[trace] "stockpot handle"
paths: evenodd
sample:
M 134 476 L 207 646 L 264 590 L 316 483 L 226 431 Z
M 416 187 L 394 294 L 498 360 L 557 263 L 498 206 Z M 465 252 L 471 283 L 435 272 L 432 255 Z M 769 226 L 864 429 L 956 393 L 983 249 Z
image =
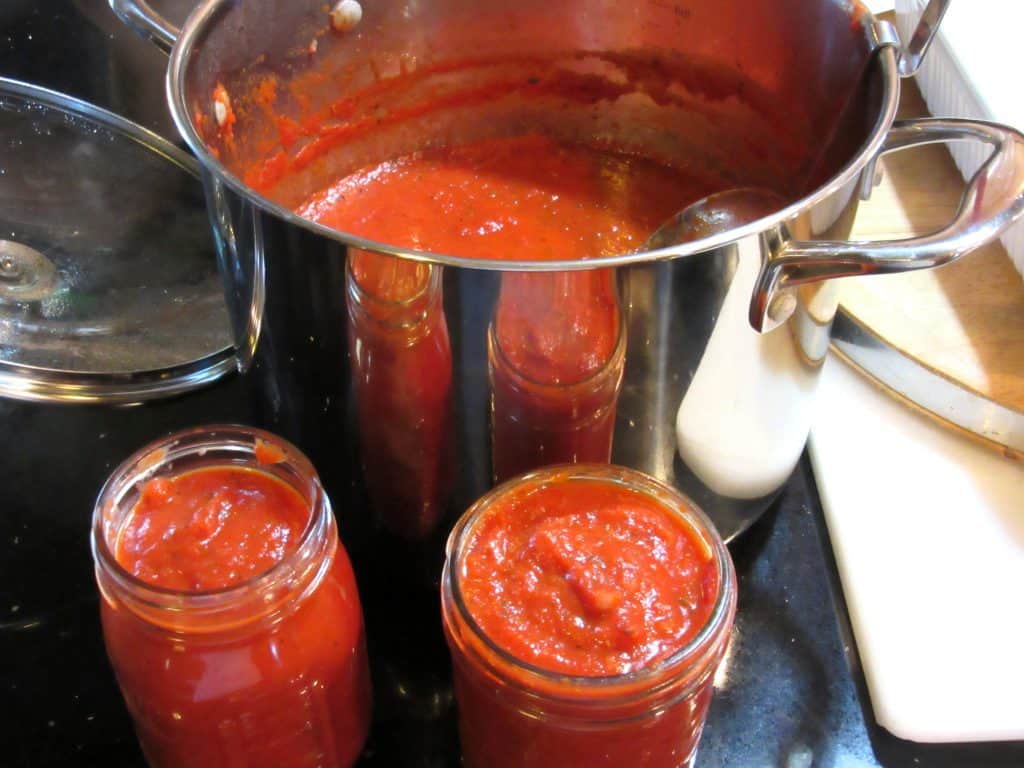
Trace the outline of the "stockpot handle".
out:
M 949 5 L 950 0 L 930 0 L 924 10 L 910 40 L 901 47 L 898 63 L 898 70 L 901 77 L 907 78 L 915 75 L 921 66 Z
M 158 13 L 144 0 L 109 0 L 109 4 L 114 13 L 130 28 L 143 37 L 151 41 L 165 53 L 169 54 L 181 33 L 180 29 Z
M 957 213 L 951 223 L 935 233 L 901 240 L 881 241 L 782 241 L 764 265 L 755 286 L 750 309 L 750 322 L 756 331 L 768 331 L 784 323 L 797 304 L 790 288 L 837 277 L 904 272 L 941 266 L 995 239 L 1024 213 L 1024 134 L 1006 126 L 987 122 L 958 119 L 925 118 L 895 122 L 878 155 L 927 144 L 959 140 L 971 140 L 991 145 L 993 152 L 968 182 Z M 873 172 L 873 162 L 866 171 Z

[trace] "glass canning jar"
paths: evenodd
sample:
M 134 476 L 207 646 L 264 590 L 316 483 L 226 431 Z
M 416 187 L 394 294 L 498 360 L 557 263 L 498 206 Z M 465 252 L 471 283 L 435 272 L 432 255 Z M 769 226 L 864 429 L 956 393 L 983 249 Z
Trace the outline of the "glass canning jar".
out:
M 624 370 L 627 338 L 624 314 L 620 308 L 612 269 L 562 273 L 503 273 L 501 290 L 494 318 L 488 330 L 488 366 L 491 390 L 492 453 L 493 474 L 497 483 L 546 464 L 608 462 L 611 456 L 616 411 Z
M 147 760 L 155 768 L 350 766 L 357 758 L 367 735 L 372 710 L 362 613 L 352 567 L 339 539 L 331 506 L 312 465 L 295 447 L 266 432 L 238 426 L 208 426 L 178 433 L 145 446 L 116 469 L 101 491 L 93 514 L 92 543 L 106 649 Z M 220 469 L 263 473 L 298 494 L 309 515 L 291 550 L 267 571 L 220 589 L 182 591 L 154 585 L 133 575 L 118 559 L 118 540 L 149 481 Z
M 348 347 L 351 363 L 352 388 L 357 405 L 357 425 L 364 479 L 374 512 L 390 532 L 405 539 L 418 540 L 438 531 L 453 487 L 455 426 L 452 419 L 452 350 L 442 304 L 442 268 L 355 249 L 350 256 L 346 273 L 348 323 Z
M 442 580 L 442 623 L 451 652 L 464 759 L 468 768 L 595 768 L 599 766 L 669 768 L 692 765 L 712 694 L 714 676 L 728 645 L 736 607 L 736 579 L 729 552 L 708 518 L 685 496 L 640 472 L 610 465 L 569 465 L 548 468 L 510 480 L 481 498 L 464 514 L 451 533 Z M 643 504 L 662 511 L 692 539 L 704 565 L 700 591 L 705 607 L 693 615 L 701 617 L 680 640 L 682 645 L 619 674 L 588 676 L 553 669 L 510 649 L 509 634 L 523 633 L 520 605 L 509 607 L 510 584 L 486 584 L 494 609 L 512 619 L 490 635 L 468 607 L 466 578 L 477 578 L 480 571 L 467 567 L 468 552 L 485 550 L 497 561 L 519 557 L 529 535 L 510 546 L 494 537 L 495 515 L 513 515 L 505 525 L 514 527 L 534 514 L 571 514 L 576 492 L 588 485 L 592 501 L 595 483 L 615 494 L 632 494 Z M 557 583 L 571 558 L 559 559 L 548 528 L 538 535 L 548 537 L 544 557 L 556 563 L 555 573 L 526 573 L 517 582 L 533 581 L 538 589 L 563 589 Z M 605 524 L 600 504 L 578 510 L 588 518 L 589 535 Z M 522 635 L 516 647 L 531 652 L 548 639 Z M 543 492 L 543 513 L 530 496 Z M 579 646 L 569 645 L 569 653 L 587 652 L 582 640 Z M 584 546 L 575 553 L 586 560 L 593 552 Z M 588 559 L 583 569 L 594 567 Z

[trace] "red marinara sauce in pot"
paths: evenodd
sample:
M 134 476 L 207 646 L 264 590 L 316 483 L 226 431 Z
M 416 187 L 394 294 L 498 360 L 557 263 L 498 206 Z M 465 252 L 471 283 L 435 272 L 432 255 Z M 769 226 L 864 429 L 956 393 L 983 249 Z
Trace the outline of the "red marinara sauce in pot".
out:
M 540 134 L 483 139 L 461 144 L 432 147 L 352 172 L 304 201 L 296 210 L 299 215 L 343 232 L 407 248 L 485 260 L 576 260 L 637 251 L 655 229 L 681 208 L 718 188 L 707 180 L 643 157 L 604 148 L 562 143 Z
M 236 766 L 296 768 L 352 765 L 362 749 L 370 723 L 370 689 L 361 606 L 351 565 L 339 541 L 330 504 L 311 465 L 295 448 L 267 433 L 240 427 L 213 427 L 180 433 L 142 449 L 115 471 L 102 491 L 93 516 L 93 547 L 106 648 L 147 759 L 156 768 Z
M 471 768 L 631 766 L 670 768 L 692 764 L 710 700 L 713 675 L 726 650 L 736 606 L 735 576 L 728 552 L 709 520 L 684 496 L 642 473 L 612 465 L 582 465 L 550 467 L 509 481 L 475 503 L 452 532 L 442 582 L 443 623 L 452 654 L 464 759 Z

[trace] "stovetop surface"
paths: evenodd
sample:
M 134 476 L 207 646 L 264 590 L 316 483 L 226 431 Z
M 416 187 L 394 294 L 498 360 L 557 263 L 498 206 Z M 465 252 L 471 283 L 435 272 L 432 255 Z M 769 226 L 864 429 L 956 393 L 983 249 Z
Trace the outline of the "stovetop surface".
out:
M 208 422 L 249 422 L 249 402 L 237 376 L 204 391 L 162 403 L 129 408 L 37 405 L 0 400 L 0 708 L 0 763 L 11 766 L 140 766 L 144 764 L 103 648 L 88 537 L 93 502 L 103 481 L 116 465 L 144 443 L 176 429 Z M 873 721 L 809 464 L 804 459 L 771 509 L 731 546 L 739 577 L 739 610 L 727 667 L 713 701 L 698 759 L 701 766 L 815 766 L 845 768 L 872 766 L 1024 766 L 1022 744 L 917 745 L 894 738 Z M 100 0 L 7 0 L 0 12 L 0 74 L 45 85 L 117 111 L 176 140 L 163 105 L 162 56 L 122 27 Z M 436 620 L 436 593 L 411 591 L 369 618 L 376 704 L 374 729 L 362 763 L 368 765 L 457 766 L 458 746 L 443 643 L 423 642 L 414 627 Z M 372 574 L 363 569 L 361 590 L 373 590 Z

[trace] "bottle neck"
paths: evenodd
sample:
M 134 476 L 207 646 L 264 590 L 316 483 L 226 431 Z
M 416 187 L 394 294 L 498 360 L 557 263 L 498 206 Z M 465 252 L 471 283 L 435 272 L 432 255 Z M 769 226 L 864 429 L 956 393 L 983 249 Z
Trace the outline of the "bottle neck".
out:
M 369 324 L 384 330 L 413 334 L 440 311 L 442 296 L 442 271 L 440 266 L 354 249 L 349 254 L 346 273 L 347 304 L 352 322 L 365 326 Z

